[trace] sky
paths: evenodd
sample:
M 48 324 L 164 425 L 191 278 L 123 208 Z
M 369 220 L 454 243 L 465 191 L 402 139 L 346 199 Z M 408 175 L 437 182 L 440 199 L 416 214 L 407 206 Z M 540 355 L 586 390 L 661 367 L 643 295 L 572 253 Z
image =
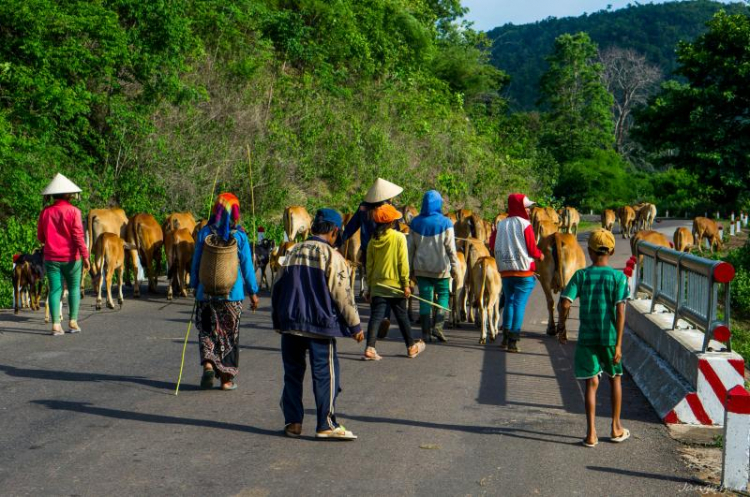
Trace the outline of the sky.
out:
M 462 0 L 462 4 L 470 9 L 465 19 L 474 22 L 474 29 L 486 31 L 509 22 L 516 24 L 530 23 L 550 17 L 557 17 L 578 16 L 584 13 L 592 13 L 604 9 L 609 5 L 614 9 L 625 7 L 629 3 L 637 3 L 633 0 Z M 664 3 L 664 0 L 649 1 L 641 1 L 641 3 Z M 730 0 L 721 0 L 728 4 Z

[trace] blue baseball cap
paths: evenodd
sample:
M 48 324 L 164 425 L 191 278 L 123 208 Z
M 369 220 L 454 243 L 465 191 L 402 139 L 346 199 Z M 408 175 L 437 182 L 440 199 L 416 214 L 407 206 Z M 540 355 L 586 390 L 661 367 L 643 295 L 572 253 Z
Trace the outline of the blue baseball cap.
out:
M 332 223 L 339 229 L 342 227 L 343 221 L 341 214 L 337 211 L 333 209 L 329 208 L 321 208 L 316 213 L 315 220 L 316 222 L 320 221 Z

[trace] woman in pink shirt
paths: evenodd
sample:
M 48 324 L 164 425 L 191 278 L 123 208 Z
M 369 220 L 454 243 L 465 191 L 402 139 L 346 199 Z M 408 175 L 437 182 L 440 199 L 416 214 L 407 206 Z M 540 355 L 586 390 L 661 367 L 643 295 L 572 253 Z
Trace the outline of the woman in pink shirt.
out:
M 49 299 L 50 312 L 53 324 L 52 335 L 59 336 L 64 334 L 61 323 L 61 299 L 64 280 L 68 287 L 69 319 L 69 333 L 76 333 L 80 331 L 77 321 L 80 301 L 79 287 L 82 270 L 90 269 L 89 254 L 85 242 L 80 210 L 69 203 L 74 194 L 82 190 L 59 172 L 42 194 L 53 198 L 53 204 L 44 208 L 41 213 L 38 224 L 38 239 L 44 246 L 45 269 L 49 282 Z

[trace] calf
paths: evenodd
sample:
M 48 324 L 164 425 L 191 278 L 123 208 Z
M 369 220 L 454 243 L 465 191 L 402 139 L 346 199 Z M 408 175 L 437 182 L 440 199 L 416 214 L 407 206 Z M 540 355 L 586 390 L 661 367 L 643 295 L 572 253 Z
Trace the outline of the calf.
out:
M 472 287 L 476 289 L 473 293 L 472 307 L 478 309 L 481 322 L 481 336 L 479 341 L 482 345 L 486 343 L 488 329 L 489 329 L 490 341 L 494 341 L 498 333 L 500 313 L 499 309 L 500 295 L 502 288 L 501 277 L 496 265 L 495 259 L 491 257 L 481 257 L 473 267 L 471 275 Z
M 639 230 L 651 230 L 655 219 L 656 218 L 657 210 L 655 205 L 648 203 L 641 206 L 637 211 L 637 226 Z
M 44 264 L 43 253 L 41 249 L 36 249 L 30 254 L 22 254 L 14 258 L 15 266 L 12 273 L 12 280 L 15 304 L 14 309 L 14 314 L 18 314 L 20 306 L 25 302 L 22 301 L 28 301 L 28 307 L 34 311 L 41 309 L 40 302 L 44 280 Z
M 178 228 L 180 229 L 168 231 L 165 238 L 165 252 L 168 263 L 168 276 L 167 299 L 172 300 L 175 290 L 180 296 L 187 297 L 188 295 L 187 286 L 195 247 L 195 243 L 190 230 L 186 228 Z
M 128 218 L 124 210 L 118 207 L 101 209 L 93 209 L 89 211 L 87 219 L 87 247 L 91 255 L 95 254 L 93 248 L 101 234 L 106 233 L 113 233 L 124 239 L 127 237 L 127 232 Z M 85 280 L 84 275 L 82 272 L 81 283 L 81 297 L 84 298 Z M 93 265 L 98 264 L 94 255 L 94 257 Z
M 164 237 L 162 229 L 154 217 L 149 214 L 137 214 L 130 219 L 127 228 L 127 236 L 126 241 L 130 247 L 130 258 L 134 269 L 135 281 L 133 297 L 140 298 L 140 289 L 138 277 L 137 264 L 139 258 L 147 276 L 149 292 L 155 293 L 157 288 L 158 275 L 161 264 L 161 253 Z
M 673 238 L 675 250 L 682 252 L 690 252 L 692 248 L 694 243 L 694 239 L 692 234 L 688 228 L 682 227 L 678 227 L 675 231 Z
M 468 292 L 468 300 L 473 303 L 476 299 L 476 294 L 479 290 L 472 276 L 475 267 L 480 259 L 486 257 L 490 257 L 489 251 L 483 242 L 474 238 L 470 238 L 464 241 L 464 253 L 466 264 L 466 271 L 467 277 L 465 281 L 466 292 Z M 473 308 L 470 308 L 466 319 L 470 323 L 474 323 Z
M 561 319 L 559 328 L 555 326 L 554 311 L 554 294 L 560 293 L 565 287 L 577 270 L 585 268 L 586 262 L 585 255 L 574 234 L 555 233 L 542 240 L 539 244 L 539 249 L 544 255 L 544 259 L 537 262 L 539 279 L 545 295 L 548 311 L 547 335 L 565 335 L 565 324 Z
M 460 328 L 460 322 L 466 314 L 466 290 L 465 286 L 466 270 L 466 259 L 464 253 L 459 252 L 456 254 L 458 259 L 457 278 L 452 279 L 452 286 L 451 290 L 452 296 L 452 302 L 451 311 L 453 328 Z
M 93 287 L 97 290 L 96 309 L 101 311 L 102 305 L 102 284 L 106 278 L 107 298 L 107 308 L 114 309 L 111 289 L 112 283 L 112 279 L 116 270 L 118 274 L 118 303 L 121 308 L 124 300 L 122 290 L 124 278 L 125 258 L 125 243 L 119 235 L 107 232 L 100 235 L 94 244 L 93 248 L 93 252 L 95 256 L 95 262 L 89 270 L 92 280 Z M 106 264 L 106 275 L 104 274 L 105 268 Z
M 566 207 L 562 209 L 561 220 L 561 225 L 560 232 L 566 233 L 577 234 L 578 226 L 580 222 L 580 215 L 576 209 L 572 207 Z
M 621 207 L 618 211 L 618 217 L 621 229 L 621 233 L 623 238 L 630 238 L 632 235 L 636 220 L 636 211 L 630 206 L 626 205 Z
M 260 271 L 260 286 L 262 289 L 264 281 L 265 283 L 266 289 L 271 289 L 266 274 L 272 252 L 275 248 L 275 242 L 265 237 L 263 240 L 255 244 L 253 252 L 255 268 Z
M 611 232 L 613 231 L 614 224 L 616 220 L 616 214 L 612 209 L 607 209 L 602 212 L 601 217 L 601 222 L 602 228 Z

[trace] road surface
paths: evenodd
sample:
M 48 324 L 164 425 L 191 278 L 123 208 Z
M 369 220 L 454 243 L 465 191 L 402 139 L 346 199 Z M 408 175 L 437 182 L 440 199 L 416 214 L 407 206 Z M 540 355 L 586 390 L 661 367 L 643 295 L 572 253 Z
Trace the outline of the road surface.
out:
M 350 340 L 339 340 L 343 390 L 338 403 L 338 418 L 360 437 L 355 443 L 314 441 L 314 405 L 309 377 L 305 394 L 307 416 L 302 440 L 282 437 L 283 419 L 278 405 L 283 381 L 278 335 L 271 329 L 268 294 L 264 292 L 258 313 L 245 312 L 242 319 L 239 388 L 234 392 L 198 390 L 200 375 L 195 331 L 190 338 L 184 381 L 178 398 L 173 395 L 191 303 L 187 298 L 168 303 L 163 293 L 126 300 L 122 310 L 94 311 L 91 293 L 83 300 L 82 334 L 51 337 L 40 313 L 0 311 L 0 494 L 5 495 L 441 495 L 674 495 L 692 478 L 675 453 L 677 446 L 635 385 L 625 377 L 623 420 L 634 436 L 623 445 L 608 443 L 609 388 L 604 384 L 600 392 L 598 428 L 602 443 L 593 450 L 579 445 L 585 431 L 582 390 L 573 377 L 572 361 L 577 327 L 577 307 L 573 311 L 569 326 L 571 342 L 564 347 L 544 334 L 547 318 L 542 291 L 538 284 L 530 302 L 520 355 L 501 352 L 496 343 L 478 346 L 479 331 L 471 327 L 447 330 L 448 344 L 429 345 L 423 355 L 411 361 L 396 329 L 377 348 L 385 359 L 375 364 L 359 360 L 363 347 Z M 614 266 L 622 267 L 630 249 L 619 237 Z M 659 226 L 671 236 L 675 222 Z M 366 321 L 367 305 L 359 306 Z

